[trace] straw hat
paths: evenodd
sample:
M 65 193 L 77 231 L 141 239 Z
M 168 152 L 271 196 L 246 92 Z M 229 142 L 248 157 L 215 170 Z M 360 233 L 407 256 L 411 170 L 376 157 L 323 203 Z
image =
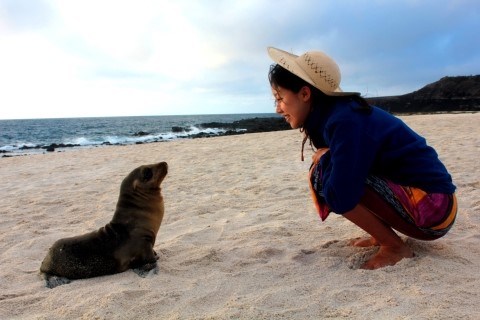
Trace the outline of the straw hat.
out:
M 268 47 L 268 53 L 271 58 L 282 67 L 289 71 L 320 90 L 325 94 L 331 96 L 342 96 L 359 95 L 359 93 L 353 92 L 343 92 L 340 88 L 340 84 L 341 76 L 339 68 L 335 61 L 324 53 L 319 51 L 309 51 L 300 56 L 295 55 L 279 49 L 271 47 Z

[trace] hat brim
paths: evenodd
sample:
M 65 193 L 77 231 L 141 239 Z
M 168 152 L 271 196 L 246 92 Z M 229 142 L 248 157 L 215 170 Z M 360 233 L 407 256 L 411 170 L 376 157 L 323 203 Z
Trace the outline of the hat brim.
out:
M 297 64 L 296 60 L 298 56 L 277 48 L 272 47 L 268 47 L 267 50 L 269 55 L 272 59 L 274 61 L 281 66 L 302 79 L 316 88 L 325 94 L 331 96 L 344 96 L 361 95 L 357 92 L 343 92 L 340 88 L 336 89 L 339 91 L 326 91 L 319 88 L 302 68 Z

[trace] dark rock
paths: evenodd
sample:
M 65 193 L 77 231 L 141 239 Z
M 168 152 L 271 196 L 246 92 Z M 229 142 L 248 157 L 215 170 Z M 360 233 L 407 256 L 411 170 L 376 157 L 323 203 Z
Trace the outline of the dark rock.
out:
M 133 134 L 135 136 L 146 136 L 151 134 L 148 132 L 140 131 Z
M 176 126 L 175 126 L 173 127 L 172 128 L 172 132 L 175 133 L 179 133 L 187 131 L 184 128 Z
M 404 95 L 383 97 L 367 98 L 368 102 L 392 113 L 429 113 L 434 112 L 475 111 L 480 111 L 480 75 L 470 76 L 445 77 L 418 90 Z
M 231 123 L 212 122 L 211 122 L 207 122 L 209 123 L 201 123 L 199 126 L 203 128 L 234 128 L 233 124 Z
M 40 148 L 50 152 L 56 149 L 61 148 L 69 148 L 78 147 L 81 145 L 77 144 L 66 144 L 60 143 L 62 144 L 53 143 L 48 146 L 37 146 L 33 148 Z M 22 149 L 21 147 L 20 149 Z
M 268 132 L 273 131 L 286 130 L 291 129 L 290 125 L 281 117 L 271 117 L 263 118 L 255 117 L 257 118 L 244 119 L 236 121 L 232 123 L 211 122 L 207 123 L 201 123 L 199 126 L 202 128 L 216 128 L 228 130 L 222 135 L 228 135 L 249 133 L 262 132 Z
M 195 134 L 190 136 L 190 138 L 208 138 L 214 136 L 216 136 L 216 134 L 209 133 L 203 132 L 199 132 L 201 133 Z
M 233 135 L 237 135 L 246 133 L 246 131 L 242 131 L 228 130 L 224 133 L 222 134 L 228 136 Z
M 189 132 L 193 130 L 190 127 L 186 128 L 185 127 L 173 126 L 172 128 L 172 132 L 175 133 Z
M 246 129 L 247 133 L 258 132 L 267 132 L 274 131 L 287 130 L 291 129 L 290 125 L 281 117 L 272 117 L 270 118 L 259 118 L 245 119 L 237 121 L 233 123 L 236 129 Z
M 42 147 L 40 146 L 36 145 L 38 146 L 33 146 L 31 147 L 27 146 L 23 146 L 18 149 L 20 150 L 24 150 L 35 149 L 39 149 Z

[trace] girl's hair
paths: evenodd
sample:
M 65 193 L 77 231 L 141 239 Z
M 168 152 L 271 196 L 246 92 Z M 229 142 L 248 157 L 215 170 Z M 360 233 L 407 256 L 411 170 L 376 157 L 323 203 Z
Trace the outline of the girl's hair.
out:
M 370 113 L 372 108 L 365 99 L 359 95 L 341 96 L 328 96 L 318 89 L 304 80 L 277 64 L 271 64 L 268 76 L 270 84 L 273 88 L 280 87 L 284 88 L 293 92 L 298 93 L 302 87 L 306 86 L 310 88 L 311 92 L 311 108 L 319 108 L 327 105 L 331 105 L 340 100 L 353 100 L 361 106 L 361 110 Z M 304 133 L 304 138 L 302 142 L 302 146 L 301 157 L 303 162 L 303 154 L 304 146 L 307 140 L 310 139 L 310 146 L 313 148 L 312 142 L 307 131 L 303 127 L 299 130 Z

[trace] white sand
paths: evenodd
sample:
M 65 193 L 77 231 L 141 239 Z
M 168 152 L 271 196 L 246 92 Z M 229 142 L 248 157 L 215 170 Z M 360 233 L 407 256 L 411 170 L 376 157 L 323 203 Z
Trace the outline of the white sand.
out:
M 352 319 L 480 319 L 480 113 L 474 114 L 424 115 L 402 117 L 435 147 L 452 175 L 458 188 L 459 213 L 455 227 L 444 237 L 431 243 L 407 239 L 417 256 L 376 271 L 360 270 L 359 266 L 375 249 L 354 248 L 346 245 L 348 239 L 363 235 L 362 231 L 335 213 L 322 223 L 316 215 L 309 193 L 306 177 L 309 161 L 300 162 L 301 135 L 297 130 L 129 146 L 110 147 L 0 159 L 1 198 L 0 245 L 0 319 Z M 56 239 L 82 234 L 96 229 L 111 221 L 120 183 L 126 174 L 139 165 L 167 160 L 171 169 L 163 185 L 167 213 L 154 246 L 159 255 L 159 273 L 142 278 L 130 270 L 121 274 L 76 281 L 48 290 L 38 274 L 38 269 L 48 249 Z

